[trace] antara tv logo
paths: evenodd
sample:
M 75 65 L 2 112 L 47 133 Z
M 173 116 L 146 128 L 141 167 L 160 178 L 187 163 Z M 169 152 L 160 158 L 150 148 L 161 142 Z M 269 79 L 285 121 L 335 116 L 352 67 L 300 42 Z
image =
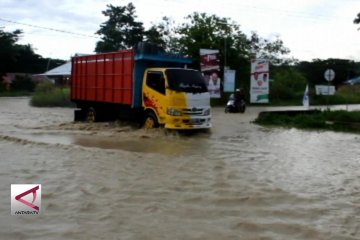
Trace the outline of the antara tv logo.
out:
M 41 184 L 11 184 L 11 215 L 33 215 L 40 214 L 41 206 Z

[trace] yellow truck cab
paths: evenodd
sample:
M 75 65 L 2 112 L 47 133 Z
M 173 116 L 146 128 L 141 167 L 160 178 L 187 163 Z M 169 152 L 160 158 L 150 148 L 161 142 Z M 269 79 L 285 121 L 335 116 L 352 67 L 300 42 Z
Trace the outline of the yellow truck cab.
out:
M 142 89 L 143 94 L 142 98 L 142 102 L 145 113 L 145 128 L 152 128 L 162 126 L 168 129 L 207 129 L 211 128 L 211 119 L 210 96 L 203 78 L 201 72 L 192 69 L 178 68 L 149 68 L 145 70 Z

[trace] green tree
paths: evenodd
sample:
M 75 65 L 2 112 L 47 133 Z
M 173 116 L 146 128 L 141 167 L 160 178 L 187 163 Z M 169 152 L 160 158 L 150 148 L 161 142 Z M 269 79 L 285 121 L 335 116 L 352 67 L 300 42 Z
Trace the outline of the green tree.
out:
M 273 76 L 274 80 L 271 85 L 271 93 L 270 95 L 272 99 L 281 100 L 288 100 L 298 98 L 299 94 L 303 94 L 303 92 L 307 83 L 307 80 L 303 73 L 298 70 L 295 67 L 289 66 L 276 70 Z
M 221 51 L 222 59 L 224 59 L 225 51 L 229 59 L 230 64 L 234 56 L 237 61 L 239 57 L 244 58 L 249 60 L 256 57 L 261 58 L 265 58 L 269 60 L 274 64 L 281 63 L 280 59 L 285 54 L 290 52 L 288 48 L 284 47 L 283 41 L 279 38 L 272 40 L 262 38 L 257 33 L 253 32 L 249 38 L 240 30 L 240 26 L 228 18 L 221 18 L 215 15 L 208 15 L 205 13 L 198 13 L 196 12 L 186 17 L 187 22 L 177 28 L 177 33 L 180 34 L 179 43 L 181 52 L 189 55 L 198 58 L 199 53 L 199 48 L 209 48 L 218 49 Z
M 289 59 L 284 58 L 281 56 L 287 54 L 291 51 L 289 49 L 285 47 L 283 41 L 278 37 L 273 41 L 268 40 L 261 37 L 255 32 L 252 32 L 252 34 L 250 38 L 251 40 L 252 52 L 254 57 L 268 59 L 271 63 L 276 65 L 284 63 L 288 63 Z
M 21 30 L 16 30 L 12 32 L 5 32 L 2 30 L 0 30 L 0 76 L 7 72 L 14 72 L 18 54 L 18 50 L 16 46 L 16 43 L 19 39 L 22 32 Z
M 12 32 L 5 32 L 1 30 L 0 31 L 0 76 L 5 74 L 9 72 L 14 73 L 42 73 L 46 71 L 46 67 L 50 60 L 50 68 L 58 66 L 66 61 L 56 59 L 44 59 L 39 55 L 35 53 L 31 45 L 27 44 L 25 45 L 17 44 L 17 42 L 21 36 L 22 32 L 21 30 L 17 30 Z
M 179 51 L 178 43 L 177 42 L 177 38 L 175 34 L 175 23 L 171 18 L 167 17 L 163 17 L 161 22 L 157 24 L 155 24 L 149 29 L 145 31 L 145 40 L 149 42 L 157 44 L 162 47 L 166 50 L 171 52 L 175 52 L 175 53 Z
M 345 81 L 351 78 L 358 76 L 360 73 L 360 62 L 355 62 L 351 60 L 341 59 L 329 59 L 323 60 L 319 59 L 315 59 L 311 62 L 305 61 L 301 62 L 297 65 L 298 69 L 306 75 L 306 77 L 312 85 L 321 84 L 327 84 L 327 82 L 324 78 L 324 73 L 329 67 L 335 71 L 335 77 L 331 84 L 338 85 L 342 84 Z
M 358 13 L 356 18 L 355 18 L 353 22 L 355 23 L 353 24 L 360 24 L 360 13 Z M 360 28 L 359 29 L 360 31 Z
M 230 55 L 236 56 L 247 57 L 250 49 L 250 43 L 245 34 L 240 31 L 240 27 L 226 18 L 221 18 L 215 15 L 208 15 L 205 13 L 199 13 L 195 12 L 184 19 L 188 20 L 176 29 L 176 33 L 181 37 L 178 38 L 179 52 L 191 56 L 198 62 L 200 58 L 199 53 L 199 49 L 204 48 L 215 49 L 219 49 L 221 54 L 221 60 L 225 62 L 225 51 L 230 60 Z
M 136 20 L 137 16 L 135 14 L 135 7 L 131 2 L 126 6 L 119 6 L 107 5 L 107 9 L 101 12 L 109 19 L 100 25 L 100 29 L 95 33 L 100 35 L 102 40 L 98 41 L 96 45 L 95 51 L 99 53 L 100 52 L 106 52 L 115 51 L 132 47 L 137 43 L 142 41 L 144 37 L 144 30 L 143 23 Z
M 154 43 L 160 46 L 165 47 L 166 44 L 163 37 L 163 29 L 161 25 L 153 25 L 151 28 L 146 31 L 145 32 L 145 40 L 149 42 Z
M 208 15 L 205 13 L 198 13 L 196 12 L 186 17 L 186 22 L 179 26 L 176 30 L 178 37 L 177 41 L 180 53 L 190 56 L 195 60 L 195 66 L 199 67 L 199 48 L 219 49 L 220 53 L 221 66 L 226 65 L 232 69 L 236 70 L 236 87 L 244 88 L 247 93 L 249 89 L 250 69 L 250 59 L 257 57 L 262 57 L 268 59 L 274 64 L 285 63 L 281 60 L 283 55 L 290 51 L 283 46 L 283 42 L 278 38 L 274 41 L 262 38 L 254 32 L 250 38 L 242 32 L 239 25 L 227 18 L 222 18 L 215 15 Z

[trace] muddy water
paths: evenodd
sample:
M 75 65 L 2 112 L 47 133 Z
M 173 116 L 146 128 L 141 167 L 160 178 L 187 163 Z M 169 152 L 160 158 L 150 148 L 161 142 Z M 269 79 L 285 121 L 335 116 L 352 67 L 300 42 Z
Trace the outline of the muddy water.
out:
M 160 130 L 150 131 L 135 129 L 126 124 L 112 123 L 86 124 L 72 123 L 72 110 L 57 108 L 29 108 L 27 98 L 0 98 L 0 239 L 335 239 L 360 239 L 360 135 L 325 132 L 310 132 L 291 129 L 267 129 L 250 123 L 262 108 L 251 108 L 244 114 L 224 114 L 222 108 L 214 109 L 214 127 L 211 134 L 198 134 L 189 136 Z M 11 183 L 42 183 L 42 214 L 38 216 L 11 216 L 9 196 Z

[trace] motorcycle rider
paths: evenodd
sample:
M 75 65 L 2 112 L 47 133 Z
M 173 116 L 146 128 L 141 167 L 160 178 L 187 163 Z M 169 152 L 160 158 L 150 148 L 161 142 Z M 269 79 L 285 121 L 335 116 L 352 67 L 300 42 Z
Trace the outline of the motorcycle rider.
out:
M 236 89 L 234 96 L 235 94 L 235 105 L 238 111 L 240 111 L 242 106 L 241 105 L 243 100 L 245 103 L 245 95 L 241 88 L 240 89 Z

